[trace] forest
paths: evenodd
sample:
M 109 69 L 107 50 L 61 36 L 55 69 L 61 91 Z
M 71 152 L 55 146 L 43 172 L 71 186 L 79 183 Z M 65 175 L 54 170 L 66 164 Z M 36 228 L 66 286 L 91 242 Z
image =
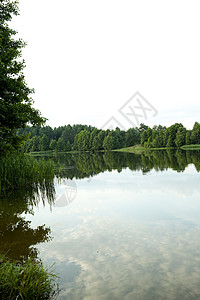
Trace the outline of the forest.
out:
M 196 145 L 200 144 L 200 123 L 196 122 L 191 130 L 186 129 L 181 123 L 176 123 L 168 127 L 160 125 L 156 125 L 151 128 L 143 123 L 138 127 L 131 128 L 126 131 L 121 130 L 117 128 L 114 130 L 104 130 L 94 127 L 86 125 L 72 125 L 61 126 L 53 128 L 49 126 L 28 126 L 25 128 L 17 130 L 17 135 L 21 138 L 26 138 L 26 141 L 22 144 L 23 151 L 28 152 L 43 151 L 54 150 L 59 152 L 72 151 L 94 151 L 119 149 L 129 147 L 140 144 L 145 148 L 179 148 L 185 145 Z

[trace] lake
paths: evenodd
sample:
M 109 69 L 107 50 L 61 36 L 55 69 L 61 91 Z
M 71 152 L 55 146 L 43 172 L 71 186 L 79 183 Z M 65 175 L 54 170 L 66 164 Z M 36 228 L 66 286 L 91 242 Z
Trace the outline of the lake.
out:
M 54 263 L 54 267 L 60 278 L 60 285 L 61 291 L 58 299 L 82 299 L 86 300 L 121 299 L 147 300 L 164 299 L 200 299 L 200 186 L 199 182 L 200 160 L 200 151 L 154 151 L 136 154 L 111 152 L 106 153 L 61 155 L 54 157 L 55 162 L 62 164 L 62 171 L 61 178 L 55 177 L 55 186 L 45 193 L 32 195 L 25 191 L 7 195 L 5 199 L 0 199 L 0 252 L 6 253 L 10 258 L 23 259 L 31 255 L 41 259 L 45 265 L 50 266 Z

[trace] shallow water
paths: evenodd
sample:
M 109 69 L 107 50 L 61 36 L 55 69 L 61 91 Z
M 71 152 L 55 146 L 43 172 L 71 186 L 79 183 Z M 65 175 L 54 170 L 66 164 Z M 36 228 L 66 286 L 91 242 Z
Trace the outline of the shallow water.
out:
M 146 155 L 123 154 L 68 156 L 56 158 L 64 163 L 63 177 L 59 182 L 55 177 L 55 187 L 56 193 L 54 201 L 49 204 L 47 198 L 45 205 L 41 201 L 25 210 L 23 204 L 20 211 L 19 205 L 14 206 L 13 202 L 6 206 L 2 206 L 1 223 L 2 236 L 0 250 L 10 248 L 10 255 L 25 256 L 34 253 L 49 266 L 53 264 L 60 277 L 61 289 L 59 299 L 185 299 L 200 299 L 200 209 L 199 152 L 185 153 L 157 153 Z M 10 227 L 7 226 L 6 215 L 11 217 Z

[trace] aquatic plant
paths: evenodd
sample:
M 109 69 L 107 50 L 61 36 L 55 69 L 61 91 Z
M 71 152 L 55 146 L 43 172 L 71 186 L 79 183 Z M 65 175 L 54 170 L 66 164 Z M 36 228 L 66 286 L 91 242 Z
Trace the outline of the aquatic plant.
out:
M 19 299 L 32 299 L 37 300 L 44 299 L 56 299 L 59 293 L 58 278 L 56 274 L 54 274 L 54 270 L 45 268 L 40 261 L 36 261 L 32 259 L 28 259 L 27 261 L 22 263 L 17 261 L 11 261 L 7 259 L 2 255 L 0 255 L 0 299 L 4 300 Z
M 27 155 L 21 154 L 9 154 L 0 158 L 0 193 L 4 193 L 7 190 L 12 190 L 22 188 L 34 188 L 32 189 L 40 188 L 42 192 L 45 186 L 47 186 L 52 183 L 54 176 L 54 164 L 52 160 L 48 160 L 46 161 L 42 158 L 38 160 L 34 158 Z

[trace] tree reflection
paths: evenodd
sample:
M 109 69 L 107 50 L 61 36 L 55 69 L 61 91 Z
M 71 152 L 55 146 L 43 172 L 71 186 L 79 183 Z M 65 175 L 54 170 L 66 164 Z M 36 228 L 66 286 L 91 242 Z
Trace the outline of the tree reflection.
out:
M 200 151 L 170 151 L 154 151 L 156 150 L 135 154 L 136 153 L 109 152 L 70 154 L 55 157 L 56 164 L 63 167 L 57 169 L 56 174 L 59 178 L 75 179 L 90 178 L 102 172 L 116 170 L 120 172 L 124 169 L 128 168 L 133 171 L 141 171 L 144 175 L 152 170 L 159 171 L 163 171 L 169 168 L 182 173 L 189 164 L 193 164 L 198 172 L 200 171 Z M 51 240 L 51 229 L 43 225 L 33 228 L 30 221 L 26 220 L 24 215 L 28 213 L 33 214 L 33 208 L 38 205 L 42 199 L 44 205 L 47 200 L 51 208 L 55 202 L 55 190 L 53 181 L 51 182 L 45 182 L 41 186 L 31 190 L 21 190 L 0 197 L 0 252 L 13 259 L 19 259 L 24 260 L 31 256 L 38 257 L 36 245 Z
M 196 168 L 199 173 L 200 169 L 200 151 L 183 151 L 179 150 L 173 151 L 174 150 L 158 151 L 154 150 L 152 151 L 146 151 L 142 153 L 137 154 L 133 153 L 111 152 L 112 151 L 105 152 L 93 153 L 68 154 L 60 156 L 55 157 L 56 162 L 64 166 L 59 174 L 62 178 L 75 179 L 89 178 L 106 171 L 116 170 L 121 173 L 122 169 L 128 168 L 134 171 L 142 171 L 143 175 L 149 172 L 153 169 L 157 171 L 163 171 L 168 169 L 172 169 L 178 172 L 183 172 L 188 165 L 192 163 Z
M 40 199 L 42 199 L 44 204 L 47 198 L 51 207 L 54 201 L 55 193 L 53 182 L 50 184 L 49 182 L 48 186 L 42 187 L 40 191 L 37 189 L 34 194 L 33 190 L 15 191 L 17 192 L 1 196 L 0 201 L 0 253 L 5 254 L 8 258 L 20 260 L 25 260 L 31 256 L 37 258 L 38 252 L 35 246 L 40 243 L 51 240 L 51 232 L 50 228 L 43 225 L 39 226 L 34 229 L 31 226 L 31 221 L 25 220 L 25 216 L 22 216 L 22 214 L 33 214 L 33 208 L 39 204 Z

